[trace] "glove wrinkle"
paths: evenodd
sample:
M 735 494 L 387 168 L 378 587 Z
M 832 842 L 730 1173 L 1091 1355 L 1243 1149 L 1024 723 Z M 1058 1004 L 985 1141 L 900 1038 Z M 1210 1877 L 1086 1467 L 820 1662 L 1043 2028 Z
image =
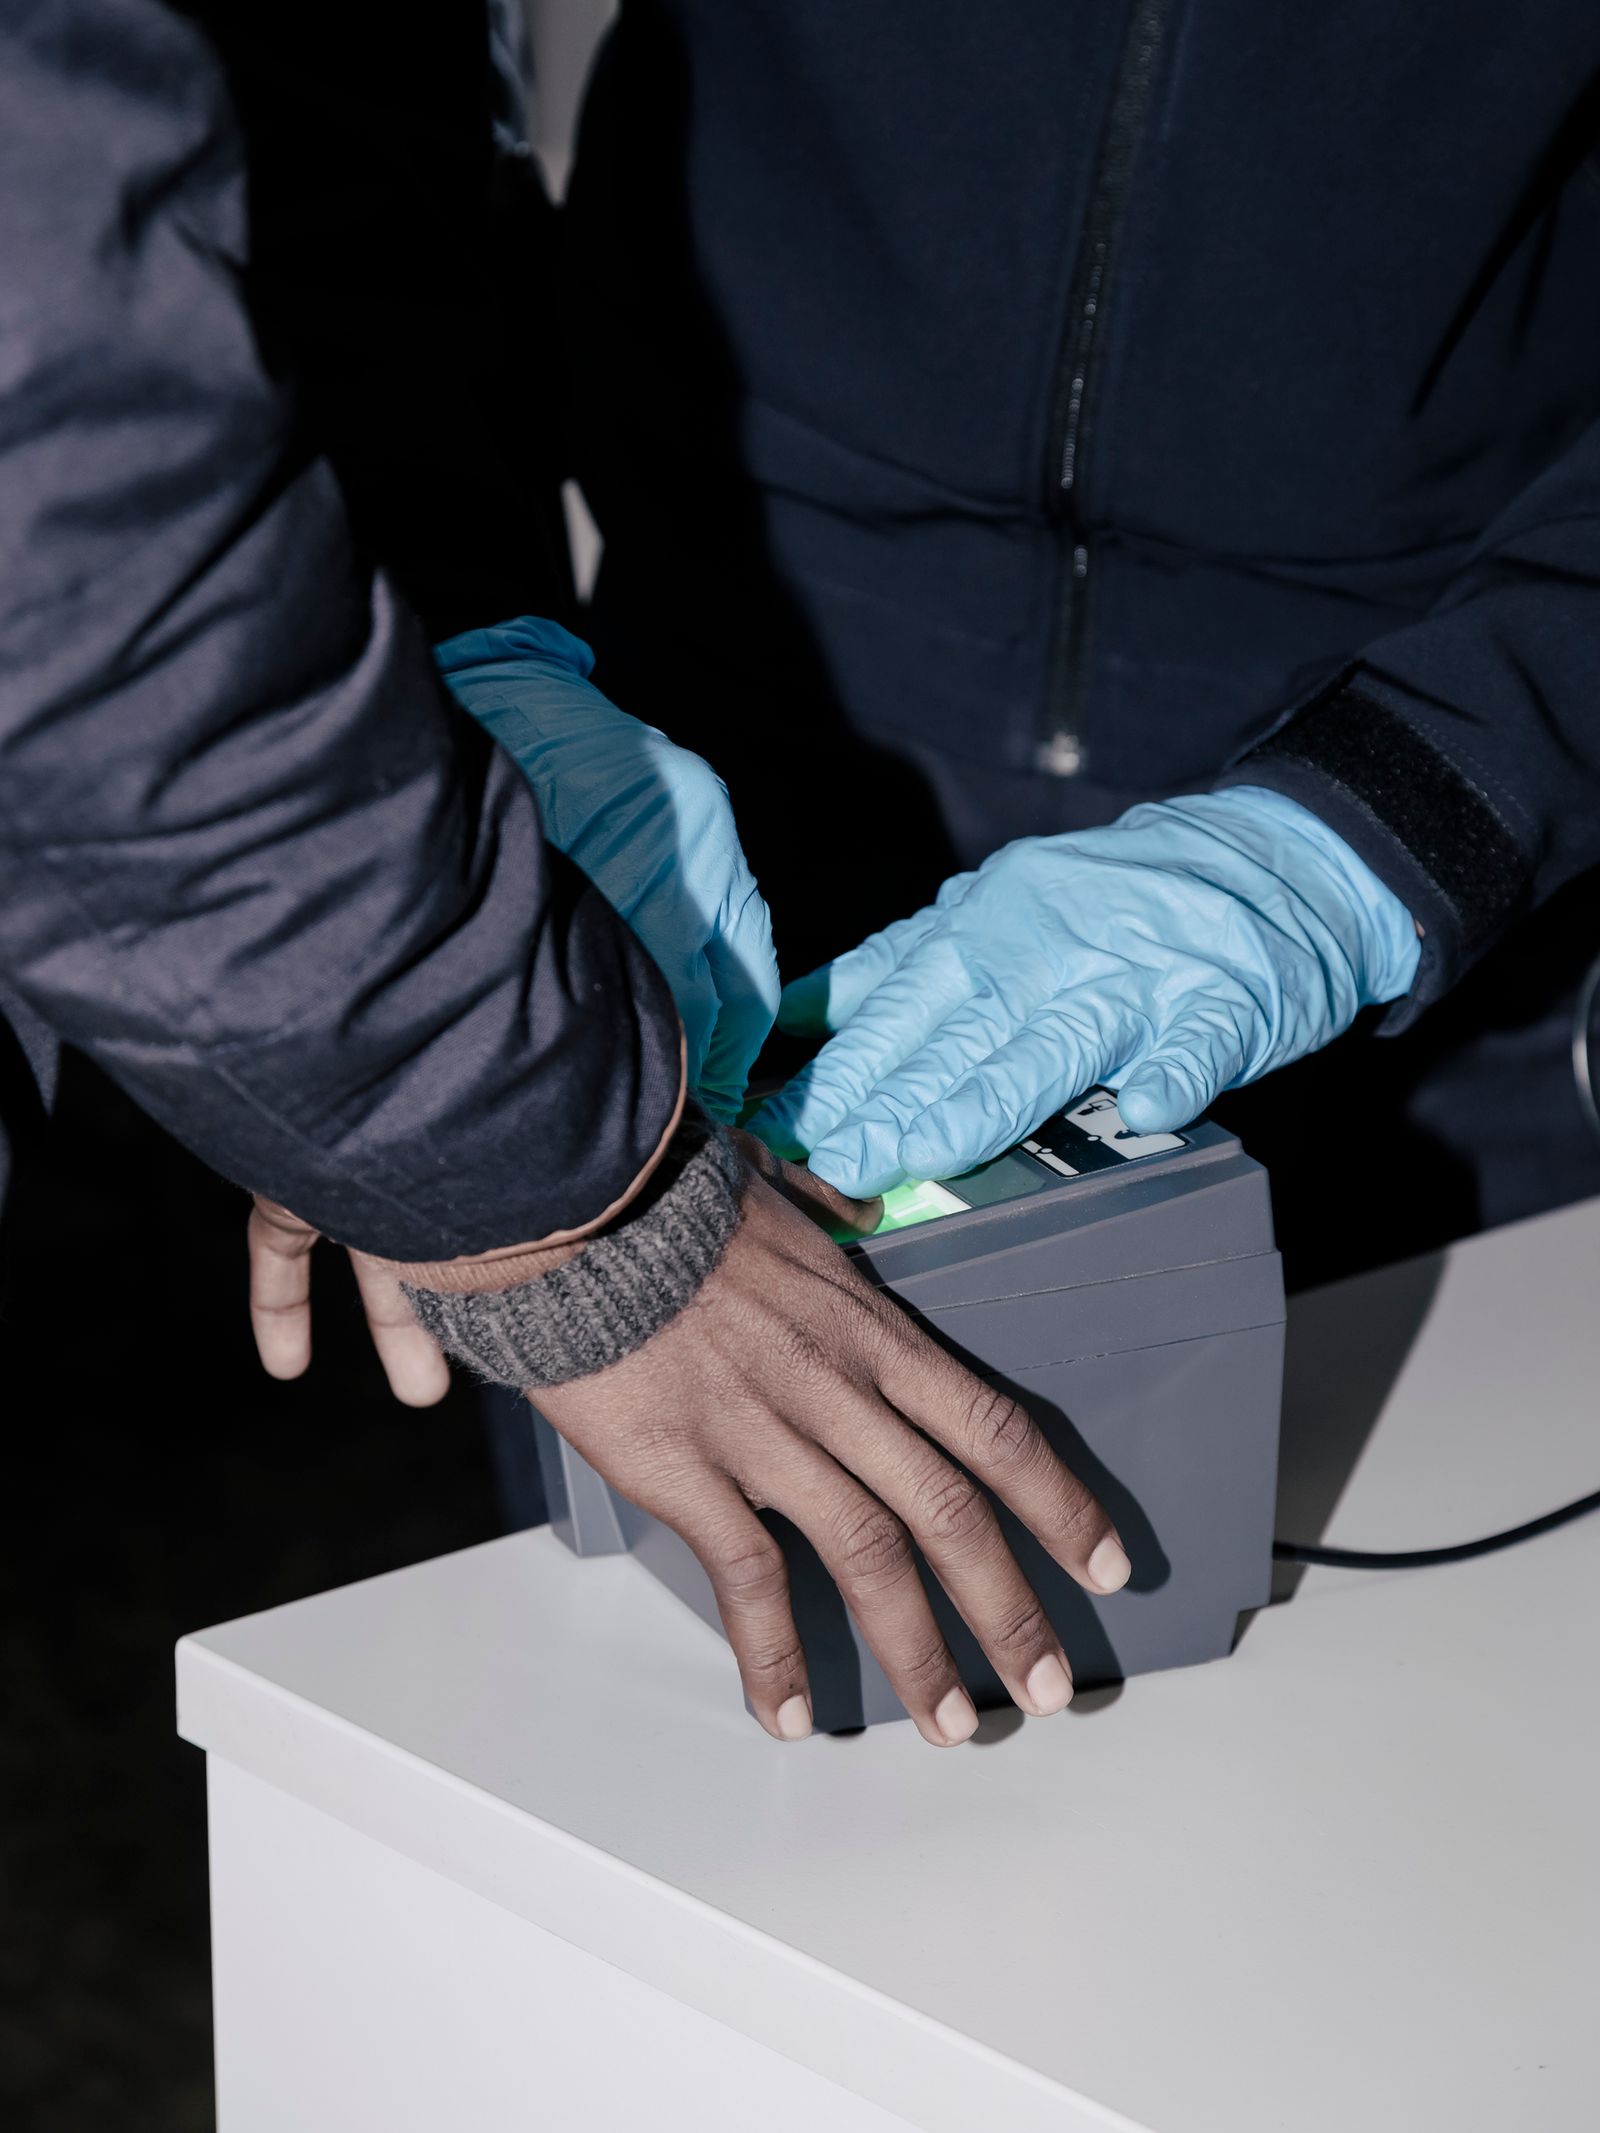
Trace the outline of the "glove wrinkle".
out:
M 619 709 L 588 682 L 594 659 L 588 646 L 552 621 L 525 616 L 489 629 L 471 630 L 436 647 L 437 662 L 455 697 L 513 757 L 537 796 L 544 835 L 588 876 L 646 948 L 668 983 L 684 1029 L 691 1083 L 706 1110 L 728 1122 L 737 1115 L 751 1066 L 776 1017 L 779 986 L 769 915 L 740 846 L 726 789 L 705 761 Z

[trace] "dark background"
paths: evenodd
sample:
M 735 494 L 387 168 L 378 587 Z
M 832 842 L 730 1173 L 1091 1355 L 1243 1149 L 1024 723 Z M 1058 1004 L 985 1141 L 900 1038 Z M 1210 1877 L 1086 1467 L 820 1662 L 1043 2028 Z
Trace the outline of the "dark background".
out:
M 52 1130 L 16 1183 L 0 1280 L 0 1396 L 6 1463 L 0 1509 L 0 2124 L 10 2133 L 203 2133 L 212 2123 L 203 1756 L 173 1732 L 173 1643 L 185 1632 L 486 1539 L 503 1528 L 475 1394 L 460 1383 L 441 1407 L 417 1413 L 392 1400 L 372 1355 L 343 1254 L 319 1248 L 313 1370 L 295 1386 L 271 1382 L 255 1362 L 246 1312 L 245 1197 L 181 1152 L 90 1067 L 69 1057 Z

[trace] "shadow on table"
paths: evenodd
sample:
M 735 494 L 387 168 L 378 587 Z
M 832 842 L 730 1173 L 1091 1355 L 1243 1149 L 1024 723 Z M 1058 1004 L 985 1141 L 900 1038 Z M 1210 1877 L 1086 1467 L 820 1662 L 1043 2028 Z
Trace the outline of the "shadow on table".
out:
M 1290 1302 L 1286 1345 L 1284 1399 L 1274 1534 L 1278 1539 L 1313 1545 L 1322 1539 L 1434 1301 L 1444 1269 L 1443 1252 L 1298 1295 Z M 1303 1577 L 1305 1565 L 1275 1563 L 1270 1605 L 1291 1600 Z M 1254 1613 L 1241 1619 L 1241 1637 Z
M 1008 1508 L 994 1503 L 1005 1540 L 1060 1637 L 1077 1687 L 1069 1711 L 1080 1718 L 1107 1710 L 1123 1693 L 1120 1663 L 1093 1600 Z M 860 1661 L 838 1591 L 800 1536 L 787 1529 L 782 1532 L 798 1617 L 802 1626 L 819 1726 L 843 1739 L 860 1733 Z M 1055 1452 L 1107 1509 L 1132 1559 L 1131 1589 L 1154 1591 L 1168 1582 L 1172 1568 L 1144 1506 L 1096 1453 L 1062 1408 L 1040 1398 L 1036 1390 L 986 1371 L 987 1380 L 1026 1405 Z M 973 1746 L 994 1747 L 1016 1736 L 1023 1719 L 973 1633 L 925 1563 L 920 1565 L 932 1613 L 980 1713 Z
M 1287 1333 L 1282 1427 L 1274 1531 L 1279 1538 L 1311 1543 L 1321 1540 L 1430 1310 L 1442 1276 L 1444 1254 L 1437 1253 L 1299 1295 L 1291 1301 Z M 764 1517 L 785 1546 L 797 1616 L 807 1648 L 819 1729 L 847 1740 L 862 1731 L 861 1657 L 837 1589 L 801 1534 L 769 1510 Z M 1079 1687 L 1070 1709 L 1078 1718 L 1096 1715 L 1116 1703 L 1123 1688 L 1114 1651 L 1090 1599 L 1007 1510 L 998 1506 L 1007 1540 L 1061 1635 Z M 1167 1582 L 1171 1567 L 1144 1507 L 1096 1455 L 1062 1410 L 997 1377 L 992 1380 L 1028 1403 L 1056 1451 L 1105 1504 L 1131 1553 L 1134 1590 L 1153 1590 Z M 996 1746 L 1015 1736 L 1022 1721 L 971 1632 L 932 1576 L 924 1573 L 935 1618 L 981 1711 L 975 1746 Z M 543 1521 L 544 1507 L 526 1409 L 520 1401 L 490 1394 L 485 1402 L 501 1489 L 515 1526 Z M 1304 1573 L 1301 1565 L 1275 1564 L 1269 1605 L 1291 1599 Z M 1235 1649 L 1258 1611 L 1241 1615 Z
M 1274 1533 L 1279 1538 L 1314 1544 L 1323 1537 L 1430 1310 L 1443 1275 L 1442 1251 L 1302 1294 L 1290 1302 Z M 1061 1635 L 1079 1687 L 1069 1711 L 1090 1717 L 1111 1707 L 1124 1692 L 1115 1654 L 1091 1600 L 1004 1507 L 997 1507 L 1008 1543 Z M 992 1380 L 1027 1401 L 1055 1450 L 1106 1505 L 1132 1557 L 1134 1590 L 1157 1590 L 1170 1577 L 1170 1562 L 1143 1507 L 1091 1449 L 1063 1411 L 996 1377 Z M 981 1710 L 975 1746 L 996 1746 L 1015 1736 L 1023 1723 L 975 1639 L 931 1576 L 927 1587 L 937 1621 Z M 816 1640 L 825 1678 L 855 1676 L 858 1663 L 841 1600 L 818 1564 L 815 1609 L 808 1612 L 807 1647 Z M 1303 1574 L 1303 1565 L 1275 1563 L 1269 1605 L 1292 1599 Z M 821 1634 L 825 1602 L 835 1610 L 831 1639 Z M 1236 1646 L 1259 1609 L 1241 1615 Z M 854 1724 L 838 1728 L 848 1738 Z
M 1095 1603 L 1019 1521 L 1002 1509 L 1001 1520 L 1008 1542 L 1061 1638 L 1072 1668 L 1076 1691 L 1068 1712 L 1077 1718 L 1090 1717 L 1108 1709 L 1122 1696 L 1124 1684 L 1118 1659 Z M 1160 1589 L 1171 1577 L 1171 1563 L 1143 1504 L 1093 1449 L 1060 1405 L 1042 1399 L 1036 1388 L 996 1377 L 993 1381 L 1029 1408 L 1056 1454 L 1107 1510 L 1132 1562 L 1129 1590 L 1146 1593 Z M 991 1729 L 991 1740 L 1003 1738 L 1013 1727 Z

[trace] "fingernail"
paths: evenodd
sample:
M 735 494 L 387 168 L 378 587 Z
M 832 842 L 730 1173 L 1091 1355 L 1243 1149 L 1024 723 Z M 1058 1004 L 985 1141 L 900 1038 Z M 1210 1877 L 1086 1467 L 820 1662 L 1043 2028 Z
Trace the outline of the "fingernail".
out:
M 1114 1536 L 1108 1535 L 1094 1549 L 1088 1563 L 1089 1577 L 1099 1591 L 1109 1593 L 1121 1589 L 1127 1582 L 1131 1572 L 1131 1564 L 1120 1542 Z
M 811 1733 L 813 1721 L 811 1707 L 805 1695 L 796 1694 L 783 1702 L 777 1710 L 775 1722 L 779 1737 L 787 1742 L 805 1738 Z
M 1049 1654 L 1036 1662 L 1026 1677 L 1026 1691 L 1038 1715 L 1052 1715 L 1064 1709 L 1073 1697 L 1073 1682 L 1062 1658 L 1055 1654 Z
M 978 1722 L 977 1713 L 970 1697 L 964 1689 L 958 1686 L 949 1690 L 937 1707 L 934 1716 L 935 1725 L 946 1744 L 954 1745 L 969 1739 L 976 1730 Z

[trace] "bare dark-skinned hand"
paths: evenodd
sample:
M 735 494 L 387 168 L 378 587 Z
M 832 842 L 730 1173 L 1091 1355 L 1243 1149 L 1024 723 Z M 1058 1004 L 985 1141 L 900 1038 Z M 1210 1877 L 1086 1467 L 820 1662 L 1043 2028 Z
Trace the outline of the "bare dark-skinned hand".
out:
M 1089 1592 L 1110 1593 L 1127 1581 L 1128 1562 L 1105 1510 L 1059 1460 L 1025 1409 L 948 1356 L 888 1297 L 873 1287 L 818 1225 L 860 1233 L 874 1226 L 876 1206 L 858 1204 L 738 1136 L 752 1169 L 739 1228 L 719 1265 L 684 1312 L 632 1355 L 590 1376 L 532 1394 L 547 1419 L 621 1492 L 677 1530 L 707 1569 L 753 1710 L 776 1738 L 801 1738 L 812 1726 L 805 1660 L 793 1618 L 782 1551 L 755 1513 L 769 1506 L 800 1529 L 816 1549 L 925 1740 L 951 1746 L 972 1734 L 977 1716 L 930 1609 L 912 1554 L 919 1547 L 1021 1709 L 1042 1716 L 1071 1699 L 1070 1671 L 1056 1635 L 1006 1542 L 976 1475 Z

